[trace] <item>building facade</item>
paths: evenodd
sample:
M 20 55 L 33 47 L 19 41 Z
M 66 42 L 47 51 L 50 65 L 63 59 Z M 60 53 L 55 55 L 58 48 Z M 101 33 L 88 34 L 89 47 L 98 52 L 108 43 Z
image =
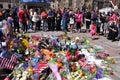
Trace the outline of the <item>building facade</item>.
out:
M 113 7 L 111 3 L 109 2 L 112 1 L 113 4 L 118 6 L 119 10 L 120 8 L 120 0 L 95 0 L 93 2 L 93 9 L 99 8 L 97 9 L 99 9 L 107 7 Z
M 20 1 L 19 3 L 20 0 L 0 0 L 0 8 L 3 9 L 8 9 L 12 7 L 12 6 L 16 4 L 19 5 Z
M 9 9 L 13 7 L 15 5 L 20 6 L 18 7 L 26 9 L 29 8 L 42 8 L 40 7 L 45 8 L 46 8 L 50 6 L 49 4 L 42 2 L 22 2 L 22 0 L 0 0 L 0 8 L 3 9 Z
M 37 7 L 50 7 L 54 9 L 66 7 L 66 8 L 70 8 L 74 10 L 77 8 L 78 8 L 82 9 L 83 5 L 87 7 L 92 10 L 93 9 L 100 9 L 106 7 L 112 7 L 109 1 L 111 0 L 50 0 L 51 2 L 51 4 L 49 5 L 47 5 L 43 3 L 23 3 L 19 2 L 22 0 L 0 0 L 0 8 L 9 9 L 10 8 L 15 4 L 16 4 L 24 8 Z M 118 5 L 119 10 L 120 8 L 120 0 L 112 0 L 112 2 L 116 5 Z
M 51 8 L 55 8 L 54 9 L 66 7 L 67 8 L 73 9 L 73 10 L 77 8 L 82 8 L 82 7 L 84 4 L 84 0 L 63 0 L 65 1 L 61 0 L 52 0 L 51 3 Z
M 62 7 L 70 8 L 74 10 L 77 8 L 80 8 L 80 10 L 83 6 L 89 8 L 91 10 L 99 9 L 107 7 L 112 7 L 112 4 L 109 2 L 112 1 L 114 5 L 117 5 L 120 10 L 120 0 L 51 0 L 51 8 L 57 9 L 58 8 L 64 8 Z

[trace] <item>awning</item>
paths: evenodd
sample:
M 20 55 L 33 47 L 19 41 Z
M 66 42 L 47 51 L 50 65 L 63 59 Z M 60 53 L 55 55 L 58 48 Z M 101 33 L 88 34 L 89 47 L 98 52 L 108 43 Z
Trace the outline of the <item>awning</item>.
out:
M 21 0 L 22 3 L 45 3 L 50 4 L 50 0 Z

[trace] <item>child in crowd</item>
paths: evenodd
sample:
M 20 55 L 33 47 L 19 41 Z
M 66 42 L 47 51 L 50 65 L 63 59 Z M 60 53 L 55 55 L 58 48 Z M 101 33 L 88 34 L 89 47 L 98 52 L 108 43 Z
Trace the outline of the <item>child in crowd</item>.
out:
M 73 12 L 71 10 L 71 13 L 69 13 L 70 19 L 69 23 L 70 25 L 70 32 L 73 33 L 73 31 L 75 20 Z
M 91 37 L 93 41 L 94 39 L 95 34 L 96 36 L 96 24 L 94 23 L 91 24 L 91 29 L 90 33 L 92 37 Z

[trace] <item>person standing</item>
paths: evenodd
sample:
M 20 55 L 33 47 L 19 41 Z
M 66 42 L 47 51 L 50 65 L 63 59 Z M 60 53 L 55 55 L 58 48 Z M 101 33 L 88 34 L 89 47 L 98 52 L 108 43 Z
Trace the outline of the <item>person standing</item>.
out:
M 52 9 L 49 9 L 48 14 L 47 12 L 48 16 L 48 29 L 49 31 L 53 30 L 52 22 L 53 20 L 53 13 Z
M 36 11 L 35 11 L 32 17 L 33 25 L 34 23 L 33 28 L 35 32 L 37 28 L 37 23 L 39 20 L 39 16 Z
M 48 26 L 47 17 L 48 16 L 46 11 L 44 9 L 41 13 L 41 23 L 42 29 L 43 31 L 47 31 L 48 30 Z
M 93 22 L 93 23 L 97 24 L 98 16 L 97 11 L 93 11 L 91 15 L 91 19 Z
M 28 10 L 25 10 L 25 18 L 26 24 L 27 26 L 25 28 L 26 32 L 27 32 L 29 28 L 28 28 L 30 24 L 30 15 Z
M 13 11 L 13 16 L 12 14 L 14 26 L 14 31 L 15 33 L 17 29 L 18 34 L 20 32 L 19 29 L 19 25 L 18 12 L 18 8 L 15 8 Z
M 62 20 L 62 27 L 63 31 L 68 31 L 68 27 L 69 17 L 69 9 L 65 9 L 63 13 Z
M 81 13 L 80 10 L 77 10 L 77 13 L 75 14 L 76 20 L 76 24 L 77 32 L 79 33 L 81 29 L 82 25 L 83 17 L 82 11 Z
M 56 10 L 55 9 L 51 10 L 53 11 L 52 24 L 52 31 L 54 31 L 56 27 Z
M 7 21 L 7 19 L 10 15 L 10 9 L 6 9 L 8 10 L 5 10 L 4 16 L 4 20 L 5 18 Z
M 98 18 L 96 24 L 96 35 L 99 36 L 100 34 L 101 23 L 100 14 L 102 14 L 98 12 Z
M 89 10 L 90 9 L 86 9 L 85 16 L 84 15 L 85 19 L 86 28 L 86 32 L 89 32 L 91 23 L 91 14 Z
M 32 8 L 31 10 L 30 8 L 29 13 L 29 23 L 28 27 L 31 31 L 33 28 L 33 23 L 32 18 L 34 13 Z
M 26 14 L 24 10 L 22 9 L 20 9 L 18 13 L 19 23 L 19 27 L 21 28 L 21 32 L 26 33 L 27 32 L 27 28 L 26 30 L 27 27 L 27 25 L 26 21 L 27 23 L 26 18 Z
M 69 14 L 70 20 L 69 22 L 70 26 L 70 31 L 72 34 L 74 26 L 75 22 L 75 17 L 72 10 L 71 10 Z
M 62 14 L 60 9 L 58 9 L 56 16 L 56 24 L 57 22 L 56 30 L 59 31 L 61 30 L 61 26 Z
M 103 36 L 105 31 L 104 29 L 106 28 L 103 27 L 107 26 L 105 24 L 105 20 L 106 16 L 104 11 L 103 13 L 100 13 L 100 17 L 99 15 L 101 22 L 102 32 Z

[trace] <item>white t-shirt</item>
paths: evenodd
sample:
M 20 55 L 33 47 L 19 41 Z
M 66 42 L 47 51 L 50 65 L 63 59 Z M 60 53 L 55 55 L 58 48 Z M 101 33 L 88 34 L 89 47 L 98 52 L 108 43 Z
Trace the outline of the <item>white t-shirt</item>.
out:
M 74 18 L 71 17 L 70 20 L 69 24 L 70 22 L 70 24 L 74 24 L 75 20 L 74 22 Z

